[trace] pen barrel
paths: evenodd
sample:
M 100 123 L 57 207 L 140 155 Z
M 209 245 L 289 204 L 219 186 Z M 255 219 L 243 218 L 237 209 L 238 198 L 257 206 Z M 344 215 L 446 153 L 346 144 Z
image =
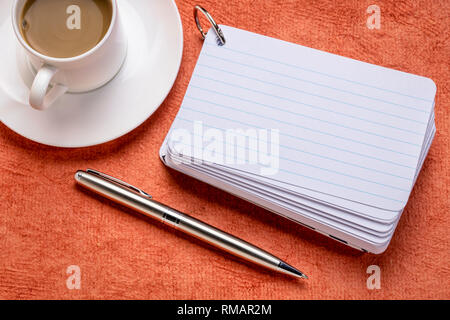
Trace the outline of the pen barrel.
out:
M 271 269 L 284 272 L 279 267 L 281 260 L 269 253 L 243 240 L 181 212 L 156 201 L 103 179 L 95 175 L 79 171 L 75 176 L 76 181 L 81 185 L 101 195 L 125 206 L 137 211 L 146 216 L 153 218 L 204 241 L 214 246 L 244 259 Z
M 165 217 L 165 222 L 184 232 L 189 234 L 210 244 L 229 253 L 244 259 L 263 266 L 269 268 L 280 271 L 278 267 L 281 260 L 269 253 L 251 244 L 246 241 L 232 235 L 217 228 L 167 206 L 163 205 L 170 213 L 171 217 L 169 222 Z M 177 220 L 176 223 L 172 220 Z

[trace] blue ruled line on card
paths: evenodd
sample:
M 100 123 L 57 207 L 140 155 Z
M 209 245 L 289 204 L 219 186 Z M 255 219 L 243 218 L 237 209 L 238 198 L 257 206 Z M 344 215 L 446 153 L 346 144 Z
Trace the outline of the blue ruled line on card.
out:
M 229 48 L 225 46 L 216 46 L 218 45 L 211 42 L 205 42 L 205 45 L 215 47 L 221 49 L 219 50 L 224 50 L 260 59 L 276 63 L 308 72 L 314 73 L 335 79 L 375 89 L 407 97 L 414 99 L 423 101 L 428 102 L 433 102 L 433 100 L 423 98 L 406 94 L 396 91 L 376 86 L 361 82 L 348 79 L 334 75 L 311 69 L 302 66 L 296 65 L 257 55 L 247 52 L 239 50 Z
M 340 184 L 328 181 L 314 177 L 287 170 L 283 169 L 279 169 L 279 171 L 285 172 L 289 174 L 305 178 L 323 183 L 331 185 L 350 190 L 369 195 L 384 199 L 390 200 L 396 202 L 402 203 L 403 201 L 396 199 L 384 196 L 379 194 L 366 191 Z M 195 149 L 201 149 L 201 147 L 197 147 L 190 144 L 185 143 L 181 142 L 176 142 L 179 144 L 185 145 Z M 217 154 L 224 155 L 223 153 L 217 152 Z M 242 160 L 244 159 L 239 159 Z

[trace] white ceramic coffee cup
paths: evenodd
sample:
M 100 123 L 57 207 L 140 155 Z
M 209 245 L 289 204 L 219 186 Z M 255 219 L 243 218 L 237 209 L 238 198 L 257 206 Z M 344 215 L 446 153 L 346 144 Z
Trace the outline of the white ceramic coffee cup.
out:
M 67 92 L 76 93 L 86 92 L 99 88 L 111 80 L 119 71 L 125 59 L 127 50 L 127 41 L 120 22 L 118 11 L 117 0 L 110 0 L 112 4 L 112 16 L 111 23 L 107 32 L 101 41 L 94 47 L 88 51 L 80 55 L 68 58 L 55 58 L 44 55 L 33 49 L 23 38 L 19 28 L 22 10 L 26 0 L 15 0 L 13 4 L 12 13 L 12 17 L 13 27 L 17 38 L 23 48 L 35 74 L 34 80 L 30 90 L 29 101 L 30 106 L 38 110 L 44 110 L 50 106 L 53 102 Z

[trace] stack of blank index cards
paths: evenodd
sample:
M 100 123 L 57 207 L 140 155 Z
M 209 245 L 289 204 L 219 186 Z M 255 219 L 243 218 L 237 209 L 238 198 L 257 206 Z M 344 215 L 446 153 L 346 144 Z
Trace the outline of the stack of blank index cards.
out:
M 297 222 L 355 248 L 374 253 L 381 253 L 387 248 L 410 194 L 435 134 L 434 111 L 435 84 L 430 79 L 362 62 L 226 26 L 221 26 L 227 41 L 225 45 L 219 47 L 213 32 L 208 33 L 181 107 L 160 150 L 160 157 L 166 165 Z

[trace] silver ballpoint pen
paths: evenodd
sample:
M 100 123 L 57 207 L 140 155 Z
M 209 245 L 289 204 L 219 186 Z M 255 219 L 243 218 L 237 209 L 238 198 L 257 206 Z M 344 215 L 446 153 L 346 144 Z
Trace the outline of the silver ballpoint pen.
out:
M 90 190 L 125 206 L 135 210 L 144 215 L 153 218 L 211 244 L 236 256 L 276 271 L 296 277 L 307 279 L 307 276 L 295 268 L 269 253 L 245 241 L 194 218 L 158 202 L 153 200 L 151 196 L 142 190 L 120 180 L 100 172 L 90 169 L 84 171 L 80 170 L 76 172 L 75 177 L 76 182 Z

